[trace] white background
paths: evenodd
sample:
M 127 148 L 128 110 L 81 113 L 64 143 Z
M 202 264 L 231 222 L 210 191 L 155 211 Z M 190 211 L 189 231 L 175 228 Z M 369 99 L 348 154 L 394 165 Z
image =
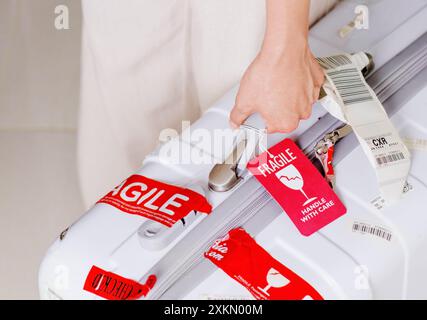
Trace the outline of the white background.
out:
M 0 268 L 0 299 L 38 299 L 37 278 L 38 267 L 44 253 L 59 232 L 84 212 L 78 188 L 75 150 L 78 103 L 79 81 L 81 16 L 80 11 L 80 0 L 45 0 L 41 1 L 25 0 L 0 0 Z M 70 11 L 70 30 L 56 30 L 54 23 L 55 15 L 54 10 L 57 4 L 66 4 Z

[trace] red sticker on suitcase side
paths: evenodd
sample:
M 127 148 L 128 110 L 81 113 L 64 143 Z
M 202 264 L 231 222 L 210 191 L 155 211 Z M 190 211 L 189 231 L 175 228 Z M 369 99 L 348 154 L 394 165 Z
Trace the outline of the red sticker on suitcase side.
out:
M 170 227 L 175 223 L 186 216 L 193 210 L 205 213 L 210 213 L 212 209 L 211 205 L 207 201 L 205 197 L 195 191 L 157 181 L 140 175 L 133 175 L 97 202 L 111 205 L 126 213 L 139 215 L 158 222 Z
M 245 287 L 256 299 L 261 300 L 323 300 L 322 296 L 309 284 L 303 279 L 291 270 L 275 259 L 265 250 L 242 228 L 238 228 L 230 231 L 224 238 L 216 240 L 213 246 L 205 253 L 205 257 L 207 258 L 231 277 Z
M 133 280 L 125 278 L 114 273 L 103 270 L 93 265 L 87 276 L 83 289 L 109 300 L 134 300 L 147 295 L 148 293 L 153 287 L 156 281 L 156 275 L 151 275 L 147 278 L 147 282 L 145 284 L 141 284 Z
M 338 197 L 315 167 L 291 139 L 285 139 L 248 163 L 248 168 L 284 210 L 302 234 L 308 236 L 345 214 L 346 209 Z

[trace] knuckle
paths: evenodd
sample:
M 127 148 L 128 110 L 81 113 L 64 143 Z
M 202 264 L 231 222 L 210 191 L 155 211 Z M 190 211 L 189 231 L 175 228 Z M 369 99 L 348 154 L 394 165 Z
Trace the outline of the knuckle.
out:
M 251 105 L 246 103 L 241 103 L 243 104 L 238 104 L 238 106 L 237 110 L 242 114 L 247 114 L 251 112 L 252 110 L 252 109 Z
M 236 101 L 234 106 L 231 112 L 234 113 L 240 112 L 240 111 L 242 108 L 242 104 L 238 101 Z
M 268 134 L 277 132 L 278 128 L 276 124 L 272 122 L 265 119 L 265 124 L 267 132 Z
M 234 107 L 231 111 L 229 116 L 231 120 L 232 119 L 236 119 L 237 117 L 238 111 L 237 107 Z
M 237 118 L 235 114 L 231 113 L 229 117 L 230 120 L 235 123 L 238 124 L 239 120 L 238 116 Z
M 236 111 L 232 111 L 229 116 L 229 119 L 234 123 L 237 125 L 238 125 L 242 122 L 244 118 L 240 112 Z
M 268 134 L 272 134 L 277 132 L 277 129 L 276 128 L 271 126 L 267 126 L 266 129 Z
M 293 120 L 295 121 L 289 121 L 280 125 L 281 126 L 276 127 L 276 132 L 289 133 L 295 130 L 298 126 L 299 121 L 297 120 Z
M 320 93 L 320 91 L 315 91 L 313 94 L 313 96 L 310 104 L 311 106 L 317 101 L 318 101 Z
M 311 114 L 311 110 L 304 110 L 300 115 L 301 119 L 305 120 L 309 118 L 310 118 Z
M 295 121 L 285 126 L 284 129 L 287 132 L 291 132 L 298 128 L 299 121 Z
M 241 117 L 249 113 L 250 109 L 247 104 L 236 103 L 236 104 L 232 110 L 231 112 L 231 116 L 236 117 Z
M 281 132 L 282 126 L 282 124 L 277 122 L 278 121 L 268 121 L 266 122 L 267 132 L 270 133 L 274 133 Z
M 320 88 L 323 84 L 325 80 L 325 78 L 323 74 L 323 72 L 318 78 L 317 76 L 316 83 L 316 87 L 319 87 L 320 90 Z

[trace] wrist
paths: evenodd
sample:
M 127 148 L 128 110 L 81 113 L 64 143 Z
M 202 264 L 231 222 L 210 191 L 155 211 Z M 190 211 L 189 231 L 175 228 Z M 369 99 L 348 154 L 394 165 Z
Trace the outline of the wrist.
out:
M 303 35 L 299 36 L 292 35 L 288 38 L 276 39 L 266 37 L 259 53 L 259 57 L 264 60 L 271 61 L 271 62 L 283 59 L 283 58 L 288 59 L 299 58 L 306 53 L 309 47 L 307 37 Z

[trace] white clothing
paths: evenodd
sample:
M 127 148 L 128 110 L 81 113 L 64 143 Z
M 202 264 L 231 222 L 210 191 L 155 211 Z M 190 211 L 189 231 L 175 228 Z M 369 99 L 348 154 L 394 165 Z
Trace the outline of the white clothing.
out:
M 140 166 L 145 155 L 155 147 L 160 130 L 166 128 L 180 129 L 182 119 L 193 121 L 218 98 L 239 81 L 246 68 L 257 54 L 264 34 L 265 18 L 265 0 L 82 0 L 83 24 L 81 102 L 78 139 L 78 156 L 80 183 L 85 204 L 89 206 Z M 315 21 L 332 7 L 336 0 L 312 0 L 310 22 Z

